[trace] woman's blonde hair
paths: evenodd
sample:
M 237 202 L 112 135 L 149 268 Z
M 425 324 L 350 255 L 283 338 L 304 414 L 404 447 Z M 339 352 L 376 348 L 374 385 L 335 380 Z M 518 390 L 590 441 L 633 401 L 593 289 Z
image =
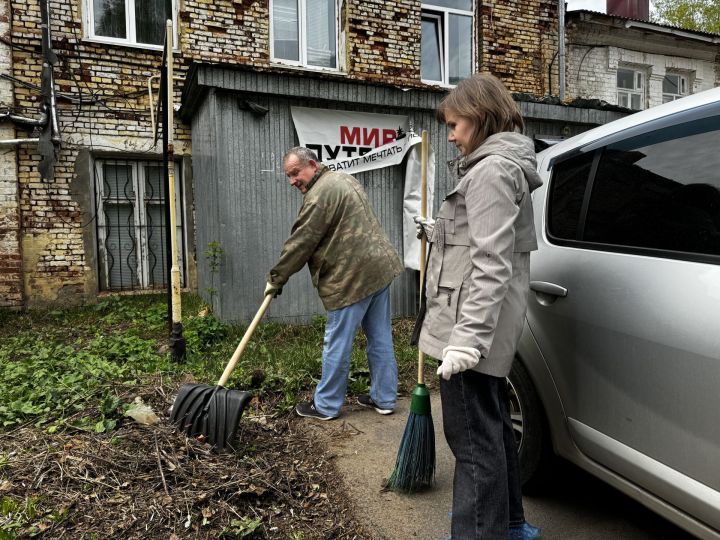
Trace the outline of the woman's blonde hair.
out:
M 474 132 L 469 142 L 468 153 L 472 152 L 488 137 L 496 133 L 507 131 L 523 131 L 524 123 L 517 106 L 512 98 L 511 94 L 499 79 L 492 75 L 483 73 L 476 73 L 471 77 L 460 82 L 442 101 L 436 110 L 436 117 L 439 122 L 446 123 L 446 114 L 451 113 L 470 120 L 474 123 Z

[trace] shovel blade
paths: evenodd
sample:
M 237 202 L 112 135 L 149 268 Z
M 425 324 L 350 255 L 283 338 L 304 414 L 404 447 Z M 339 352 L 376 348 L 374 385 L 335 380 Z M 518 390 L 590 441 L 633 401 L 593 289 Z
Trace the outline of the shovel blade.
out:
M 186 384 L 180 390 L 173 406 L 171 417 L 171 422 L 188 435 L 194 437 L 202 434 L 208 442 L 219 451 L 225 450 L 234 436 L 243 411 L 251 397 L 249 392 L 237 390 L 231 390 L 218 386 L 213 386 L 201 384 Z

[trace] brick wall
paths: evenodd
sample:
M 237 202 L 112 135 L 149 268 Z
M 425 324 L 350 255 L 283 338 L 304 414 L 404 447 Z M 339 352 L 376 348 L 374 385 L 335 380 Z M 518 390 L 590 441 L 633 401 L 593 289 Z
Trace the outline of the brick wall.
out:
M 550 88 L 548 77 L 548 70 L 558 46 L 557 19 L 557 1 L 531 0 L 521 2 L 510 0 L 501 0 L 496 2 L 483 2 L 480 15 L 483 43 L 481 54 L 481 70 L 490 72 L 502 79 L 511 91 L 542 95 L 547 94 Z M 554 64 L 552 87 L 557 94 L 557 58 Z
M 82 0 L 54 0 L 50 2 L 53 45 L 59 59 L 54 71 L 58 101 L 58 115 L 63 142 L 52 181 L 41 181 L 37 168 L 39 156 L 32 145 L 23 145 L 11 158 L 17 162 L 17 178 L 0 176 L 0 231 L 3 253 L 9 253 L 7 272 L 0 266 L 0 275 L 18 277 L 10 286 L 0 276 L 0 305 L 20 305 L 22 284 L 27 306 L 83 301 L 97 293 L 96 244 L 92 232 L 96 224 L 92 199 L 88 197 L 92 179 L 78 157 L 89 150 L 92 155 L 158 157 L 160 147 L 152 145 L 147 80 L 158 72 L 162 51 L 90 42 L 84 36 Z M 346 0 L 341 9 L 341 35 L 346 51 L 340 63 L 345 72 L 326 76 L 400 86 L 420 86 L 420 3 L 415 0 Z M 225 63 L 260 70 L 279 70 L 300 75 L 304 71 L 271 64 L 269 46 L 269 0 L 184 0 L 179 15 L 179 50 L 176 54 L 176 100 L 179 104 L 182 80 L 191 62 Z M 476 31 L 483 41 L 475 60 L 482 70 L 495 72 L 515 91 L 543 94 L 547 89 L 547 68 L 556 46 L 556 2 L 507 0 L 478 7 Z M 12 7 L 12 75 L 22 82 L 39 87 L 41 67 L 40 8 L 37 0 L 7 0 Z M 39 117 L 39 91 L 16 82 L 12 101 L 0 85 L 0 101 L 26 117 Z M 191 155 L 189 126 L 175 122 L 176 156 Z M 18 130 L 17 137 L 38 136 L 33 132 Z M 22 282 L 16 272 L 22 251 Z M 0 163 L 0 175 L 13 168 Z
M 385 1 L 381 0 L 369 0 L 362 2 L 352 2 L 347 9 L 347 34 L 348 46 L 347 51 L 349 71 L 353 78 L 378 82 L 385 82 L 405 86 L 420 86 L 420 3 L 406 0 Z
M 22 306 L 22 293 L 21 254 L 19 233 L 20 217 L 18 202 L 17 167 L 14 147 L 3 145 L 0 149 L 0 307 L 16 308 Z M 10 76 L 12 56 L 10 47 L 0 41 L 0 73 Z M 7 107 L 13 103 L 12 86 L 8 80 L 0 78 L 0 102 Z M 0 2 L 0 35 L 7 36 L 10 30 L 8 2 Z M 0 124 L 0 139 L 15 139 L 15 130 L 11 124 Z
M 612 24 L 612 18 L 596 18 L 600 20 L 594 24 L 589 21 L 575 21 L 568 26 L 567 69 L 566 83 L 568 98 L 600 99 L 612 104 L 617 104 L 617 68 L 625 67 L 642 72 L 645 77 L 645 108 L 662 104 L 662 83 L 667 72 L 685 74 L 688 78 L 692 94 L 720 85 L 718 78 L 720 67 L 720 45 L 670 36 L 661 32 L 654 34 L 637 29 L 628 29 Z

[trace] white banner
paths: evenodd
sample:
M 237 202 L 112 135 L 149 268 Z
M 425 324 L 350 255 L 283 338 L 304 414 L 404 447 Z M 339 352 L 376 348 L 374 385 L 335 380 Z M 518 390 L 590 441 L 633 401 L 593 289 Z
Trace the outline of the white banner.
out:
M 312 150 L 317 154 L 320 161 L 332 170 L 341 170 L 351 174 L 400 164 L 411 145 L 407 116 L 355 112 L 297 107 L 291 107 L 291 112 L 300 144 Z
M 413 218 L 421 214 L 421 141 L 421 137 L 413 135 L 417 142 L 411 148 L 407 158 L 404 187 L 403 208 L 403 263 L 407 269 L 420 270 L 420 242 L 417 236 L 417 228 Z M 435 171 L 435 156 L 431 146 L 429 150 L 427 177 L 427 211 L 426 216 L 432 217 L 433 211 L 433 202 Z
M 340 170 L 352 174 L 401 164 L 408 155 L 405 176 L 403 210 L 403 260 L 407 268 L 419 270 L 419 243 L 413 217 L 420 214 L 420 187 L 421 183 L 420 160 L 420 137 L 409 131 L 407 116 L 296 107 L 291 107 L 291 112 L 299 140 L 299 145 L 313 150 L 318 156 L 319 161 L 333 170 Z M 431 148 L 428 166 L 428 214 L 432 215 L 435 172 L 435 157 Z

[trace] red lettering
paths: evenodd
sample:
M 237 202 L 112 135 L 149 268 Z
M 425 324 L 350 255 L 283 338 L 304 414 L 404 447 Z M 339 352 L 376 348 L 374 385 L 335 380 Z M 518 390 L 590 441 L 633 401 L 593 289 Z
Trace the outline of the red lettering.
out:
M 383 129 L 383 145 L 387 144 L 395 140 L 396 138 L 396 131 L 393 129 Z
M 360 144 L 360 127 L 355 127 L 351 129 L 347 126 L 340 126 L 340 134 L 341 144 Z
M 363 128 L 363 146 L 372 145 L 375 147 L 379 146 L 379 141 L 380 133 L 378 128 L 373 128 L 369 129 L 367 128 Z

